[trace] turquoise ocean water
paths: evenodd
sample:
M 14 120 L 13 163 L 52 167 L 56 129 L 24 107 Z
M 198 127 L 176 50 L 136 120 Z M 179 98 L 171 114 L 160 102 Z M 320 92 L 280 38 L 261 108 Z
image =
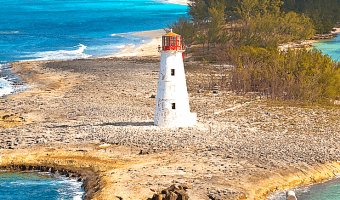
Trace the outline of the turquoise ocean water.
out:
M 180 16 L 186 14 L 188 7 L 184 5 L 166 4 L 161 1 L 141 0 L 47 0 L 40 1 L 36 0 L 0 0 L 0 62 L 16 61 L 21 60 L 46 60 L 65 59 L 94 57 L 112 54 L 118 51 L 128 44 L 135 45 L 139 44 L 144 38 L 134 36 L 130 33 L 134 32 L 166 28 L 166 24 Z
M 326 181 L 322 183 L 313 184 L 304 186 L 302 186 L 292 189 L 295 193 L 298 200 L 339 200 L 340 198 L 340 178 L 335 178 Z M 286 198 L 286 192 L 288 191 L 281 191 L 272 195 L 267 199 L 272 200 L 285 200 Z
M 339 60 L 340 62 L 340 36 L 337 37 L 333 39 L 323 40 L 322 40 L 313 44 L 315 48 L 319 49 L 320 51 L 321 49 L 324 54 L 327 54 L 332 57 L 333 60 Z
M 47 199 L 52 200 L 64 200 L 68 199 L 77 200 L 81 200 L 84 193 L 84 190 L 81 188 L 82 182 L 79 182 L 75 179 L 70 179 L 65 177 L 52 174 L 48 173 L 32 172 L 19 172 L 15 173 L 11 172 L 0 172 L 0 199 L 7 200 L 36 200 L 38 199 L 43 200 Z
M 167 28 L 166 24 L 187 13 L 188 6 L 184 5 L 169 4 L 156 0 L 0 0 L 0 96 L 11 93 L 16 89 L 9 77 L 4 75 L 9 62 L 25 60 L 55 60 L 98 57 L 113 54 L 118 52 L 128 45 L 131 46 L 137 46 L 142 43 L 148 42 L 149 38 L 138 37 L 133 35 L 134 32 L 144 31 L 158 29 Z

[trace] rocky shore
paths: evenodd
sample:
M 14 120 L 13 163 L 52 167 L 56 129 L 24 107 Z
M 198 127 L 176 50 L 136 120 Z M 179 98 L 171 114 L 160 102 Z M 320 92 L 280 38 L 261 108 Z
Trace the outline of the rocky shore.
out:
M 337 32 L 330 32 L 332 33 L 324 34 L 318 34 L 314 36 L 311 38 L 309 39 L 312 40 L 316 40 L 327 39 L 331 39 L 337 37 L 339 33 Z
M 89 169 L 93 169 L 83 158 L 96 160 L 95 171 L 100 178 L 101 188 L 94 193 L 93 199 L 150 199 L 154 194 L 174 184 L 190 184 L 191 188 L 186 191 L 190 199 L 245 199 L 264 198 L 271 192 L 329 178 L 340 172 L 339 158 L 340 154 L 340 147 L 338 130 L 340 111 L 339 107 L 299 106 L 268 101 L 264 97 L 250 98 L 240 97 L 230 92 L 201 90 L 199 85 L 209 80 L 209 75 L 199 71 L 200 67 L 195 68 L 195 63 L 185 63 L 191 66 L 186 72 L 190 101 L 191 111 L 198 114 L 198 126 L 191 128 L 178 128 L 166 129 L 153 126 L 153 122 L 159 65 L 159 58 L 143 59 L 134 59 L 102 58 L 104 59 L 12 63 L 13 69 L 26 83 L 32 84 L 31 90 L 24 93 L 10 96 L 0 100 L 0 155 L 9 162 L 14 154 L 21 152 L 43 156 L 45 161 L 49 159 L 52 151 L 56 157 L 59 148 L 68 152 L 69 165 L 73 166 L 72 162 L 80 163 Z M 107 166 L 100 169 L 101 164 Z
M 0 170 L 11 171 L 32 171 L 49 172 L 53 174 L 57 174 L 62 175 L 71 179 L 77 179 L 78 182 L 82 181 L 83 182 L 82 187 L 87 192 L 83 195 L 83 199 L 86 200 L 92 199 L 95 191 L 98 186 L 98 184 L 97 175 L 93 172 L 89 170 L 75 169 L 75 167 L 68 168 L 58 166 L 58 165 L 43 166 L 39 165 L 30 165 L 26 163 L 22 163 L 24 164 L 20 164 L 16 165 L 15 164 L 7 165 L 0 165 Z
M 283 44 L 279 45 L 278 48 L 281 51 L 287 51 L 290 49 L 297 49 L 306 48 L 308 49 L 313 48 L 313 44 L 314 42 L 318 42 L 320 40 L 328 39 L 332 39 L 338 37 L 340 30 L 340 28 L 333 28 L 331 32 L 330 33 L 322 34 L 317 34 L 307 40 L 298 41 L 294 42 L 290 42 Z

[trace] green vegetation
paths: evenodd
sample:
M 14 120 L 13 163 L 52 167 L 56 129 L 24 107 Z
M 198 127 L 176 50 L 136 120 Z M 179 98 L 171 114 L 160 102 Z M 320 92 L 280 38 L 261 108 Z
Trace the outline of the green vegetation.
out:
M 289 10 L 297 12 L 306 14 L 312 20 L 315 30 L 319 33 L 325 33 L 332 29 L 336 22 L 340 21 L 340 14 L 339 16 L 340 8 L 340 0 L 307 0 L 309 1 L 303 0 L 284 0 L 284 3 L 281 8 L 285 10 Z
M 286 100 L 310 103 L 319 102 L 329 102 L 329 100 L 335 100 L 339 94 L 340 88 L 340 64 L 333 61 L 327 56 L 323 56 L 321 52 L 315 49 L 311 51 L 304 50 L 280 52 L 275 49 L 271 49 L 248 47 L 242 47 L 236 49 L 232 48 L 228 49 L 232 62 L 235 68 L 233 74 L 231 84 L 231 89 L 239 93 L 255 92 L 269 97 L 273 99 L 282 100 Z
M 242 26 L 242 37 L 240 37 L 239 44 L 250 46 L 261 47 L 277 47 L 278 43 L 282 43 L 304 39 L 313 36 L 314 32 L 312 25 L 309 19 L 303 15 L 292 12 L 287 13 L 281 13 L 271 14 L 267 13 L 262 15 L 257 15 L 246 21 L 248 23 L 244 26 Z
M 210 51 L 210 47 L 222 44 L 228 44 L 232 41 L 236 46 L 248 45 L 262 47 L 272 47 L 276 46 L 280 43 L 309 38 L 315 34 L 313 20 L 305 14 L 291 11 L 282 11 L 281 7 L 285 2 L 278 0 L 195 0 L 190 6 L 189 17 L 184 16 L 168 26 L 186 38 L 186 45 L 198 44 L 202 45 Z
M 228 64 L 235 66 L 233 71 L 227 76 L 223 75 L 224 81 L 216 81 L 215 85 L 222 84 L 220 88 L 228 88 L 233 91 L 244 94 L 251 92 L 270 97 L 274 99 L 314 103 L 316 102 L 333 100 L 340 96 L 339 65 L 327 56 L 323 56 L 320 51 L 314 50 L 308 51 L 304 49 L 295 51 L 281 52 L 277 48 L 279 44 L 307 39 L 317 33 L 324 33 L 331 30 L 340 17 L 340 0 L 312 0 L 308 1 L 302 0 L 194 0 L 190 5 L 188 16 L 184 16 L 168 25 L 177 33 L 183 36 L 185 44 L 189 46 L 196 45 L 191 50 L 196 58 L 210 62 Z M 209 84 L 210 89 L 214 84 Z M 230 77 L 228 81 L 225 77 Z

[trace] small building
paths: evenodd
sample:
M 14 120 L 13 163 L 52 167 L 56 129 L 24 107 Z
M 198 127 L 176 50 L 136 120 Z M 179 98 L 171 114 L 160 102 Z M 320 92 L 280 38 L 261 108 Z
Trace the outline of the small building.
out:
M 184 67 L 183 58 L 184 47 L 181 42 L 181 36 L 172 32 L 170 32 L 162 36 L 161 60 L 160 65 L 160 69 L 158 83 L 154 124 L 157 126 L 168 127 L 184 127 L 196 125 L 196 113 L 190 113 L 189 100 L 187 90 Z

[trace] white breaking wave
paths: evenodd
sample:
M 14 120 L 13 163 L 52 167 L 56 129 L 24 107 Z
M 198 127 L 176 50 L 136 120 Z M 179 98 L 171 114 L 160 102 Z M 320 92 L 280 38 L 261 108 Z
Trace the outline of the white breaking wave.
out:
M 131 43 L 129 44 L 114 44 L 98 46 L 94 46 L 87 49 L 90 51 L 101 51 L 99 52 L 113 51 L 117 49 L 123 49 L 127 47 L 134 47 L 135 45 Z
M 136 46 L 133 44 L 125 44 L 121 45 L 118 45 L 114 47 L 118 49 L 123 49 L 127 48 L 131 47 L 129 48 L 133 48 Z
M 6 95 L 11 94 L 14 90 L 13 86 L 10 81 L 5 80 L 7 79 L 1 78 L 0 79 L 0 97 L 4 95 Z
M 10 34 L 16 34 L 20 32 L 18 31 L 1 31 L 0 34 L 8 35 L 7 34 L 9 35 Z
M 38 61 L 55 60 L 67 60 L 71 59 L 88 58 L 92 56 L 84 53 L 84 50 L 88 47 L 82 44 L 78 44 L 79 48 L 75 50 L 71 50 L 69 51 L 65 50 L 51 51 L 42 52 L 34 53 L 33 55 L 27 56 L 29 57 L 36 58 L 32 60 Z
M 188 3 L 190 3 L 190 1 L 184 0 L 158 0 L 159 2 L 169 4 L 173 4 L 184 5 L 188 6 Z
M 282 191 L 278 191 L 270 195 L 267 199 L 268 200 L 286 200 L 288 191 L 293 191 L 296 193 L 294 194 L 299 193 L 306 193 L 310 191 L 309 185 L 310 186 L 313 184 L 310 184 L 306 186 L 300 186 L 293 189 L 287 189 Z
M 129 33 L 113 33 L 115 34 L 111 34 L 111 36 L 124 36 L 128 34 Z
M 78 182 L 76 179 L 72 179 L 64 177 L 62 177 L 62 181 L 58 181 L 60 182 L 64 182 L 61 184 L 65 186 L 61 187 L 57 190 L 61 197 L 62 196 L 72 196 L 73 198 L 73 200 L 81 200 L 84 193 L 86 193 L 82 190 L 81 185 L 82 187 L 82 182 Z
M 10 72 L 12 72 L 9 63 L 3 63 L 5 64 L 0 64 L 0 98 L 6 95 L 12 94 L 13 93 L 22 91 L 28 88 L 30 87 L 28 85 L 24 85 L 21 83 L 19 78 L 15 75 Z
M 135 45 L 131 43 L 129 44 L 123 44 L 119 43 L 121 44 L 114 44 L 98 46 L 93 46 L 88 48 L 87 51 L 95 57 L 109 57 L 119 52 L 121 52 L 125 50 L 126 49 L 134 49 L 135 47 Z M 97 52 L 101 52 L 101 54 L 97 55 L 96 54 Z
M 109 35 L 113 37 L 114 36 L 118 36 L 128 39 L 128 40 L 137 41 L 141 40 L 141 38 L 145 38 L 146 37 L 137 36 L 139 35 L 134 35 L 135 33 L 139 33 L 137 32 L 128 32 L 124 33 L 116 33 Z
M 14 90 L 14 88 L 11 81 L 6 80 L 4 77 L 0 77 L 0 97 L 6 95 L 7 95 L 13 92 Z M 8 67 L 9 64 L 0 64 L 0 73 L 2 72 L 2 68 L 4 68 Z

